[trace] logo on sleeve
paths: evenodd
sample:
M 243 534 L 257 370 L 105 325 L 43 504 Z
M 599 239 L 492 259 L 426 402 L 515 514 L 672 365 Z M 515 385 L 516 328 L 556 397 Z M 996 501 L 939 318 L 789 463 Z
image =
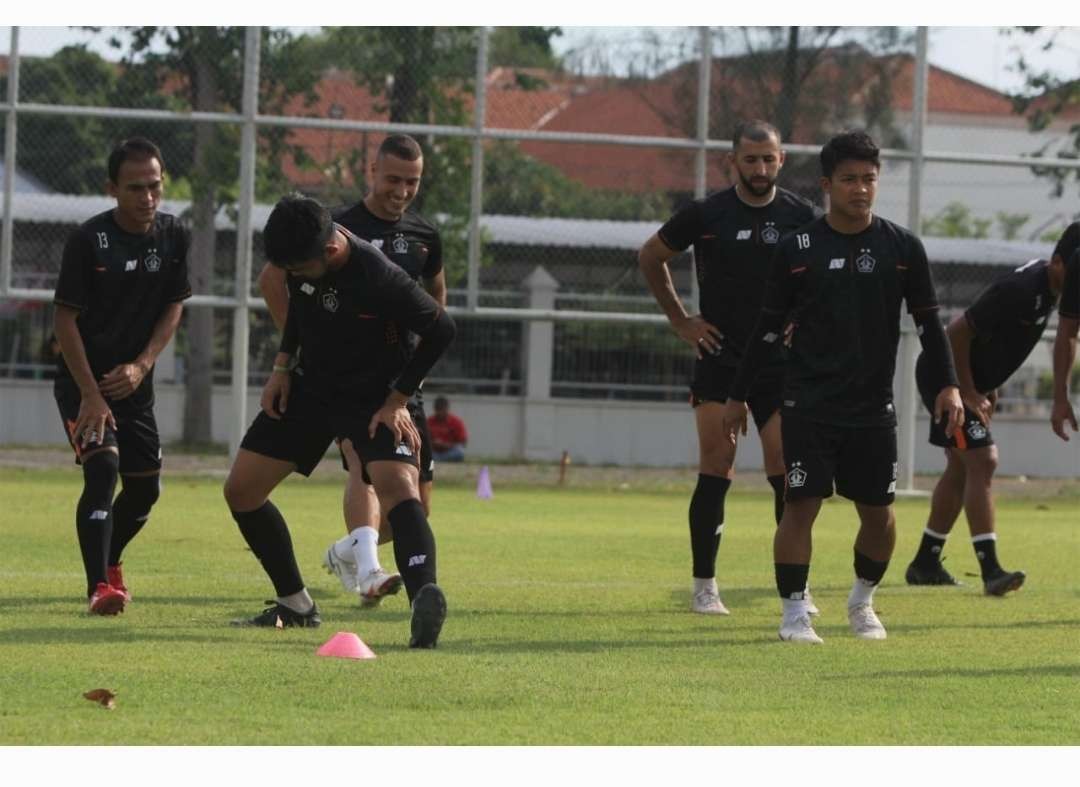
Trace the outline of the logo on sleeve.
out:
M 796 488 L 803 487 L 807 479 L 807 472 L 801 468 L 801 462 L 797 461 L 793 463 L 792 468 L 787 475 L 787 480 L 789 488 Z
M 383 248 L 384 242 L 382 238 L 377 238 L 370 241 L 372 245 L 376 248 L 381 250 Z
M 138 259 L 132 259 L 125 262 L 125 272 L 131 272 L 137 270 L 138 264 Z
M 745 229 L 737 231 L 736 240 L 747 240 L 751 239 L 752 235 L 752 230 L 748 229 Z
M 403 235 L 399 234 L 394 237 L 392 244 L 392 249 L 395 254 L 405 254 L 409 251 L 409 246 L 408 242 Z
M 304 295 L 309 295 L 313 294 L 315 290 L 314 286 L 309 283 L 304 283 L 300 285 L 300 290 Z
M 324 309 L 329 312 L 334 313 L 338 310 L 339 304 L 339 300 L 335 290 L 332 289 L 322 294 L 321 302 Z
M 834 258 L 830 260 L 829 266 L 829 270 L 840 270 L 844 268 L 846 262 L 846 258 Z
M 773 222 L 766 222 L 766 225 L 761 234 L 762 241 L 766 244 L 773 245 L 777 243 L 780 237 L 780 232 L 775 227 Z
M 148 272 L 155 273 L 160 269 L 161 263 L 161 259 L 156 252 L 156 248 L 152 248 L 144 260 L 144 266 Z
M 860 249 L 860 255 L 856 258 L 855 262 L 858 272 L 863 273 L 872 273 L 876 265 L 876 260 L 870 254 L 870 249 Z

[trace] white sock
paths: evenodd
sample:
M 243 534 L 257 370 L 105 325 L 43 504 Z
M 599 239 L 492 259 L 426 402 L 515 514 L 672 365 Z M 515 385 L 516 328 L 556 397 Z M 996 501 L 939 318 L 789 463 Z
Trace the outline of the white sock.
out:
M 718 591 L 715 577 L 703 579 L 694 577 L 693 584 L 694 588 L 693 592 L 695 596 L 706 591 L 710 591 L 718 595 Z
M 313 608 L 314 603 L 305 587 L 299 592 L 282 597 L 277 597 L 277 601 L 281 604 L 301 614 L 306 614 Z
M 350 563 L 355 562 L 352 549 L 355 538 L 352 532 L 348 533 L 333 544 L 332 549 L 335 557 L 339 560 Z
M 802 616 L 808 615 L 809 602 L 805 598 L 801 599 L 782 599 L 783 611 L 783 617 L 785 621 L 790 620 L 794 620 Z
M 381 566 L 379 562 L 377 549 L 378 541 L 378 529 L 368 526 L 362 526 L 351 531 L 350 536 L 352 540 L 351 551 L 357 567 L 357 576 L 362 579 L 372 571 L 381 570 Z
M 847 605 L 849 609 L 862 604 L 868 604 L 872 605 L 873 594 L 877 587 L 876 583 L 871 583 L 866 580 L 857 577 L 854 582 L 852 589 L 849 595 Z

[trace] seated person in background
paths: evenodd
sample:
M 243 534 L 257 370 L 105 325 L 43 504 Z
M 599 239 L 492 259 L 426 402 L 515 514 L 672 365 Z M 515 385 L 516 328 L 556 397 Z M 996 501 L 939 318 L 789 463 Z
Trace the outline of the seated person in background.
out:
M 464 448 L 468 439 L 467 431 L 464 422 L 458 417 L 449 412 L 449 403 L 446 397 L 440 396 L 435 399 L 435 412 L 427 421 L 432 443 L 433 457 L 436 462 L 461 462 L 465 459 Z

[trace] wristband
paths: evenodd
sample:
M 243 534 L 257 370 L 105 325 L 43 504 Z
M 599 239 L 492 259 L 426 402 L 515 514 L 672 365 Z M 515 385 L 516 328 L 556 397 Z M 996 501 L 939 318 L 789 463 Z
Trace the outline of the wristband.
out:
M 292 369 L 288 366 L 276 365 L 276 364 L 272 367 L 272 371 L 275 372 L 290 373 Z

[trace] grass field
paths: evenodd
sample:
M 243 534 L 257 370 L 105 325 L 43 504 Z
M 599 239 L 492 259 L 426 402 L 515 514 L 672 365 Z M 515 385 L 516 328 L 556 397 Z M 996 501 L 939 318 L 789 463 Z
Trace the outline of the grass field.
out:
M 824 647 L 781 644 L 771 562 L 772 498 L 754 492 L 730 496 L 718 575 L 730 618 L 690 615 L 686 490 L 646 493 L 614 489 L 556 489 L 502 485 L 495 469 L 495 500 L 478 501 L 470 485 L 438 488 L 435 514 L 440 580 L 450 601 L 450 615 L 437 651 L 409 651 L 405 594 L 365 613 L 318 564 L 321 551 L 339 532 L 340 474 L 287 482 L 274 497 L 289 521 L 306 580 L 325 620 L 317 631 L 232 629 L 227 621 L 258 612 L 273 592 L 225 509 L 218 479 L 170 476 L 150 524 L 126 554 L 126 578 L 136 599 L 119 618 L 89 618 L 81 598 L 83 580 L 72 518 L 81 478 L 76 470 L 0 470 L 0 565 L 5 589 L 0 607 L 0 744 L 1080 744 L 1080 610 L 1078 497 L 999 500 L 1000 553 L 1006 566 L 1028 570 L 1028 586 L 1004 600 L 982 597 L 963 523 L 947 549 L 949 568 L 969 583 L 963 588 L 908 588 L 901 577 L 924 524 L 927 500 L 900 501 L 897 555 L 876 600 L 890 637 L 884 642 L 855 641 L 846 627 L 845 602 L 851 579 L 854 509 L 844 501 L 826 504 L 816 527 L 812 580 Z M 337 631 L 355 631 L 379 656 L 368 663 L 316 658 L 315 649 Z M 115 690 L 117 707 L 111 712 L 81 698 L 82 692 L 99 686 Z

